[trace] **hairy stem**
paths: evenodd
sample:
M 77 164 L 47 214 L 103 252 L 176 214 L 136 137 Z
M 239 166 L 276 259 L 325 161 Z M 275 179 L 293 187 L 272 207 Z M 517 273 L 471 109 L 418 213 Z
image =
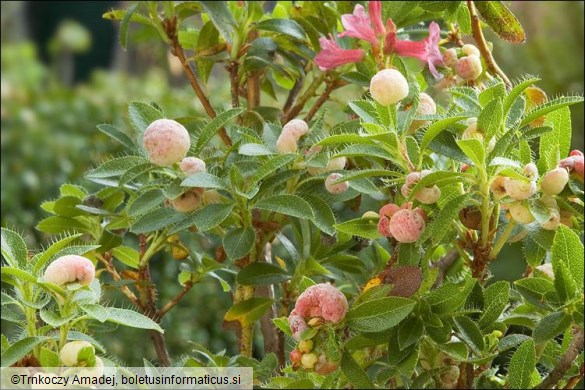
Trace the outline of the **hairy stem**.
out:
M 302 110 L 306 104 L 316 93 L 318 89 L 325 80 L 326 78 L 326 73 L 322 73 L 317 77 L 315 78 L 304 93 L 299 97 L 298 101 L 295 105 L 291 107 L 289 111 L 283 113 L 283 116 L 281 121 L 283 124 L 286 123 L 297 116 Z
M 181 299 L 189 292 L 194 285 L 193 281 L 189 281 L 185 283 L 185 284 L 179 293 L 178 293 L 157 312 L 157 318 L 161 318 L 169 311 L 178 304 Z
M 495 259 L 501 250 L 508 240 L 516 225 L 516 221 L 512 219 L 508 224 L 494 245 L 490 253 L 490 259 Z
M 177 31 L 177 20 L 174 16 L 173 18 L 164 20 L 163 23 L 167 37 L 169 38 L 171 46 L 171 53 L 176 56 L 179 60 L 195 93 L 200 101 L 209 117 L 213 118 L 217 115 L 208 98 L 202 88 L 197 76 L 188 61 L 186 57 L 183 49 L 179 42 Z M 219 135 L 225 145 L 229 147 L 233 144 L 224 127 L 219 130 Z
M 471 0 L 467 0 L 467 6 L 470 14 L 472 31 L 474 38 L 482 56 L 487 64 L 488 70 L 492 75 L 499 76 L 509 88 L 512 84 L 504 72 L 500 69 L 488 48 L 482 29 L 481 29 L 479 17 L 476 12 L 475 6 Z
M 239 77 L 238 73 L 239 69 L 239 63 L 234 60 L 229 63 L 227 67 L 230 75 L 230 84 L 231 102 L 232 108 L 236 108 L 240 106 L 239 101 Z
M 329 98 L 331 94 L 334 90 L 339 88 L 348 84 L 345 80 L 338 80 L 334 82 L 328 83 L 326 88 L 324 92 L 320 96 L 313 106 L 311 108 L 307 114 L 304 119 L 305 122 L 309 122 L 311 120 L 321 107 Z
M 572 339 L 565 353 L 561 357 L 557 365 L 539 385 L 534 388 L 538 389 L 551 389 L 561 380 L 579 354 L 583 350 L 584 336 L 584 331 L 581 327 L 574 330 Z
M 438 273 L 437 278 L 433 286 L 435 288 L 439 287 L 442 283 L 445 275 L 448 269 L 459 256 L 457 249 L 453 249 L 446 254 L 438 261 L 430 264 L 430 268 L 438 268 Z

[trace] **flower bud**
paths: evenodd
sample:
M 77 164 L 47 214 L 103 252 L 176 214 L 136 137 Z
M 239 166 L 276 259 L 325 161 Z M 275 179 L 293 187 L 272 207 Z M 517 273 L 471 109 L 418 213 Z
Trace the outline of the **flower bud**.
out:
M 58 258 L 47 267 L 44 274 L 45 281 L 61 286 L 69 283 L 76 282 L 82 285 L 89 285 L 95 277 L 95 266 L 90 260 L 84 257 L 76 255 L 67 255 Z
M 408 95 L 409 91 L 408 83 L 405 77 L 396 69 L 384 69 L 376 74 L 371 80 L 370 85 L 370 93 L 373 99 L 382 105 L 386 106 L 397 103 Z
M 398 205 L 391 203 L 384 205 L 379 211 L 379 214 L 380 218 L 383 217 L 391 218 L 396 212 L 400 210 L 400 208 Z
M 426 223 L 421 215 L 413 210 L 407 209 L 403 209 L 398 211 L 391 217 L 389 230 L 394 238 L 401 243 L 413 243 L 419 239 L 426 226 Z
M 144 132 L 143 139 L 143 145 L 150 161 L 159 166 L 169 166 L 182 160 L 187 153 L 190 147 L 190 137 L 188 132 L 183 125 L 173 120 L 167 119 L 160 119 L 151 123 Z
M 78 356 L 80 351 L 89 347 L 94 355 L 95 353 L 95 349 L 92 344 L 86 341 L 73 341 L 65 344 L 61 350 L 59 354 L 60 359 L 65 365 L 70 367 L 75 366 L 79 363 Z
M 477 79 L 481 75 L 482 71 L 482 66 L 481 62 L 480 57 L 473 55 L 460 58 L 456 63 L 455 68 L 457 75 L 463 79 L 468 81 Z
M 297 138 L 292 134 L 288 132 L 283 131 L 278 138 L 276 143 L 276 147 L 277 151 L 281 154 L 285 154 L 294 153 L 297 151 Z
M 301 361 L 303 368 L 308 369 L 313 369 L 318 361 L 318 358 L 316 354 L 312 353 L 306 353 L 308 354 L 303 354 Z
M 303 136 L 307 134 L 309 130 L 307 123 L 303 120 L 299 119 L 293 119 L 283 126 L 283 133 L 285 132 L 294 136 L 296 140 Z
M 420 203 L 425 204 L 432 204 L 436 203 L 439 199 L 441 195 L 441 191 L 437 185 L 433 185 L 432 187 L 425 187 L 418 191 L 415 195 L 415 199 L 419 201 Z
M 449 48 L 443 52 L 443 61 L 447 67 L 452 68 L 456 65 L 458 58 L 457 52 L 455 48 Z
M 470 56 L 474 55 L 480 57 L 480 55 L 481 55 L 479 50 L 475 45 L 471 44 L 466 44 L 461 47 L 462 52 L 465 54 L 465 55 Z
M 579 179 L 583 182 L 584 176 L 583 178 L 584 172 L 584 158 L 582 152 L 575 150 L 570 153 L 570 156 L 560 161 L 558 165 L 561 168 L 565 168 L 571 172 L 575 172 Z
M 421 172 L 411 172 L 406 176 L 406 180 L 405 182 L 408 186 L 412 186 L 416 184 L 421 178 Z
M 183 213 L 188 213 L 198 209 L 201 204 L 201 196 L 200 191 L 195 189 L 191 189 L 172 200 L 170 202 L 173 208 L 177 211 Z
M 79 377 L 92 378 L 99 378 L 103 376 L 104 372 L 104 366 L 103 362 L 100 357 L 95 357 L 95 365 L 92 367 L 86 367 L 79 370 L 78 373 Z
M 206 205 L 208 204 L 219 203 L 221 202 L 221 195 L 218 191 L 214 190 L 207 190 L 203 193 L 202 198 L 202 203 Z
M 485 139 L 484 135 L 481 131 L 477 129 L 477 118 L 470 118 L 468 121 L 468 126 L 462 135 L 462 139 L 466 140 L 467 139 L 477 139 L 483 143 L 485 143 Z M 496 137 L 492 137 L 489 142 L 486 148 L 489 153 L 494 149 L 496 141 Z
M 559 210 L 559 208 L 558 204 L 556 200 L 553 196 L 547 195 L 545 194 L 540 197 L 540 201 L 549 209 L 552 209 Z
M 345 192 L 349 187 L 349 183 L 346 181 L 335 183 L 335 182 L 343 177 L 340 173 L 331 173 L 325 180 L 325 186 L 328 192 L 332 194 L 339 194 Z
M 516 222 L 523 224 L 528 224 L 534 221 L 535 219 L 528 207 L 522 202 L 514 202 L 509 205 L 509 210 L 512 217 Z
M 204 161 L 198 158 L 194 157 L 185 157 L 180 163 L 179 167 L 185 174 L 189 176 L 199 172 L 203 173 L 207 172 L 206 165 Z
M 505 178 L 504 185 L 507 195 L 516 200 L 523 200 L 527 199 L 536 193 L 536 183 L 529 181 L 518 180 L 509 178 Z
M 541 180 L 541 189 L 545 194 L 550 195 L 556 195 L 562 192 L 569 179 L 568 171 L 564 168 L 555 168 L 544 175 Z
M 555 209 L 549 209 L 550 215 L 548 220 L 543 223 L 541 223 L 541 227 L 544 229 L 549 230 L 556 230 L 558 227 L 560 223 L 560 215 L 559 210 Z

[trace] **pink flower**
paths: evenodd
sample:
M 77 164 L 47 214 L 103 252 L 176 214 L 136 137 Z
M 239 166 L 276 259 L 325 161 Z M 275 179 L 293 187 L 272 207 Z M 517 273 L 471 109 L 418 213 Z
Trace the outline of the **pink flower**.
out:
M 319 67 L 323 71 L 329 70 L 345 64 L 358 62 L 362 60 L 365 54 L 364 50 L 356 49 L 347 50 L 340 48 L 331 35 L 329 39 L 323 37 L 319 39 L 320 45 L 322 50 L 315 57 L 314 61 Z
M 344 14 L 341 18 L 345 31 L 339 34 L 339 37 L 343 37 L 348 36 L 364 40 L 375 46 L 379 45 L 375 32 L 371 25 L 370 17 L 366 14 L 363 6 L 359 4 L 355 6 L 353 14 Z
M 381 9 L 382 11 L 381 1 L 369 1 L 369 9 L 370 17 L 372 21 L 374 29 L 376 36 L 384 36 L 386 32 L 382 19 Z
M 64 285 L 72 282 L 76 282 L 82 285 L 89 285 L 94 278 L 95 274 L 95 268 L 92 262 L 88 259 L 84 257 L 76 255 L 67 255 L 59 258 L 52 262 L 46 269 L 44 275 L 44 279 L 48 282 L 58 285 Z
M 440 30 L 439 26 L 436 22 L 432 22 L 429 27 L 429 36 L 423 40 L 414 42 L 405 40 L 397 40 L 394 42 L 393 49 L 398 55 L 417 58 L 428 63 L 429 69 L 435 78 L 440 78 L 440 75 L 434 65 L 439 65 L 444 66 L 443 58 L 439 49 L 438 44 L 440 37 Z
M 319 317 L 331 322 L 336 323 L 340 322 L 346 315 L 348 308 L 348 304 L 347 300 L 343 294 L 333 286 L 327 283 L 321 283 L 308 288 L 298 297 L 295 307 L 289 316 L 289 324 L 294 338 L 298 340 L 302 332 L 309 329 L 305 318 Z

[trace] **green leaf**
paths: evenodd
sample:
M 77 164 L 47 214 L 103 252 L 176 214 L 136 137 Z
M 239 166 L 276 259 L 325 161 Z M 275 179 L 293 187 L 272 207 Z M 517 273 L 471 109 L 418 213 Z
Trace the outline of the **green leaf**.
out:
M 464 361 L 468 359 L 469 352 L 467 347 L 465 343 L 461 342 L 454 342 L 452 343 L 442 344 L 438 344 L 437 347 L 442 351 L 454 358 L 460 361 Z
M 262 262 L 257 262 L 249 265 L 242 269 L 237 275 L 236 280 L 239 284 L 246 285 L 271 285 L 280 283 L 290 279 L 291 277 L 286 270 L 276 265 Z
M 379 332 L 393 327 L 409 315 L 414 308 L 416 302 L 409 299 L 398 297 L 386 297 L 368 301 L 351 308 L 348 313 L 346 318 L 350 327 L 354 330 L 360 332 Z
M 282 214 L 304 219 L 313 219 L 314 215 L 310 204 L 298 196 L 286 194 L 277 195 L 261 200 L 254 205 L 254 208 L 272 211 Z
M 571 115 L 568 107 L 564 107 L 551 113 L 546 117 L 546 124 L 553 129 L 553 130 L 542 135 L 540 140 L 539 153 L 540 154 L 539 169 L 548 170 L 555 168 L 557 164 L 557 159 L 556 152 L 558 149 L 559 156 L 565 156 L 569 153 L 571 142 L 571 134 L 572 130 L 571 123 Z M 555 153 L 554 156 L 550 153 Z
M 535 267 L 539 266 L 542 262 L 546 255 L 547 251 L 540 246 L 531 238 L 527 237 L 524 241 L 523 249 L 525 257 L 527 264 L 534 268 Z
M 25 242 L 19 234 L 12 230 L 2 227 L 1 230 L 1 254 L 5 261 L 11 266 L 17 268 L 27 268 L 28 264 L 27 259 L 28 258 L 27 249 Z
M 193 216 L 189 218 L 195 225 L 199 231 L 207 231 L 212 229 L 221 224 L 230 214 L 233 209 L 234 205 L 232 204 L 225 204 L 219 203 L 217 204 L 211 204 L 197 211 Z
M 462 139 L 456 141 L 457 144 L 466 156 L 477 166 L 483 166 L 485 162 L 485 149 L 481 141 L 477 139 L 468 139 L 464 140 Z
M 39 222 L 36 227 L 39 230 L 45 233 L 51 234 L 72 233 L 81 232 L 85 233 L 89 232 L 88 227 L 83 223 L 76 219 L 67 217 L 57 216 L 52 216 L 44 219 Z
M 579 96 L 562 96 L 539 106 L 538 106 L 528 113 L 522 120 L 520 124 L 520 128 L 528 124 L 534 120 L 542 116 L 553 112 L 567 106 L 583 102 L 583 97 Z M 570 134 L 570 129 L 565 129 L 564 132 L 569 131 Z
M 230 259 L 238 259 L 249 253 L 255 242 L 255 233 L 253 229 L 249 227 L 241 227 L 230 231 L 224 236 L 223 241 L 224 250 Z
M 161 203 L 166 199 L 162 191 L 158 189 L 154 189 L 143 193 L 138 196 L 132 203 L 128 209 L 128 216 L 135 217 L 141 215 L 161 205 Z
M 176 212 L 174 209 L 168 208 L 159 208 L 146 213 L 139 217 L 133 225 L 131 231 L 137 234 L 142 233 L 146 233 L 156 231 L 178 222 L 184 218 L 184 214 Z
M 500 38 L 512 43 L 519 44 L 525 42 L 526 39 L 524 31 L 520 23 L 511 11 L 500 1 L 490 1 L 488 2 L 479 1 L 474 2 L 475 6 L 484 20 Z
M 201 4 L 215 26 L 227 43 L 233 43 L 233 37 L 237 24 L 227 6 L 226 1 L 201 1 Z
M 482 107 L 486 107 L 489 103 L 495 100 L 499 100 L 506 96 L 506 88 L 503 81 L 500 79 L 496 79 L 488 83 L 489 87 L 480 92 L 478 97 L 480 103 Z
M 7 367 L 11 366 L 17 362 L 31 351 L 32 351 L 34 347 L 48 339 L 48 337 L 35 336 L 37 337 L 27 337 L 16 342 L 9 347 L 6 352 L 2 354 L 2 366 Z
M 120 246 L 112 249 L 112 255 L 121 262 L 126 265 L 132 268 L 137 269 L 139 265 L 139 260 L 140 256 L 138 251 L 133 248 L 126 246 Z
M 421 146 L 420 147 L 421 151 L 425 150 L 431 142 L 438 134 L 451 125 L 461 120 L 466 119 L 466 117 L 462 116 L 455 116 L 436 121 L 425 130 L 423 138 L 421 142 Z
M 399 177 L 404 174 L 398 172 L 382 169 L 363 169 L 361 170 L 351 170 L 343 172 L 343 177 L 336 181 L 335 184 L 343 181 L 350 181 L 368 177 Z
M 71 244 L 80 237 L 83 235 L 81 234 L 75 234 L 57 241 L 52 244 L 43 252 L 34 256 L 31 263 L 35 263 L 33 269 L 35 274 L 45 267 L 46 263 L 53 259 L 59 252 Z
M 492 325 L 497 320 L 508 304 L 510 293 L 510 284 L 506 281 L 498 281 L 485 289 L 483 294 L 485 303 L 483 311 L 478 323 L 481 328 L 484 329 Z
M 164 117 L 163 113 L 157 108 L 149 104 L 142 102 L 131 102 L 128 109 L 128 113 L 130 121 L 135 130 L 141 134 L 143 133 L 150 124 L 156 120 L 165 118 Z
M 436 314 L 445 314 L 454 312 L 464 304 L 474 284 L 468 281 L 460 284 L 448 283 L 444 283 L 438 288 L 430 293 L 426 299 L 431 307 L 431 311 Z
M 398 343 L 401 351 L 415 343 L 422 337 L 424 329 L 424 325 L 422 320 L 418 317 L 412 317 L 405 321 L 401 324 L 398 330 Z
M 227 190 L 228 186 L 226 182 L 222 179 L 218 177 L 208 173 L 199 172 L 189 176 L 181 182 L 181 186 L 188 187 L 195 187 L 215 189 L 223 189 Z
M 89 316 L 97 320 L 102 323 L 106 321 L 117 323 L 126 326 L 135 328 L 156 330 L 161 333 L 164 333 L 163 329 L 155 322 L 149 318 L 135 311 L 111 307 L 104 307 L 100 305 L 92 304 L 88 305 L 80 305 L 81 309 Z
M 107 178 L 121 175 L 135 166 L 141 164 L 149 162 L 145 158 L 136 156 L 124 156 L 126 157 L 115 158 L 104 163 L 96 168 L 91 170 L 86 173 L 86 178 L 91 179 L 103 178 Z
M 524 90 L 541 79 L 534 77 L 528 76 L 523 80 L 521 81 L 513 87 L 511 91 L 505 96 L 503 107 L 504 117 L 506 117 L 517 98 L 521 95 Z
M 303 197 L 310 205 L 312 209 L 314 217 L 312 220 L 317 228 L 326 233 L 330 235 L 334 235 L 335 231 L 334 225 L 336 224 L 336 220 L 332 210 L 328 203 L 321 199 L 316 196 L 308 195 L 303 195 Z
M 526 300 L 535 305 L 542 308 L 546 308 L 545 301 L 545 297 L 547 293 L 555 291 L 555 289 L 552 281 L 544 278 L 526 278 L 513 282 L 517 290 Z
M 128 33 L 128 29 L 131 18 L 140 3 L 135 3 L 128 8 L 124 15 L 120 24 L 120 33 L 119 40 L 121 45 L 124 50 L 126 50 L 127 41 Z
M 300 25 L 291 19 L 268 19 L 260 22 L 255 26 L 260 30 L 270 31 L 285 34 L 300 40 L 305 40 L 305 35 L 304 31 Z
M 459 212 L 468 202 L 473 194 L 467 193 L 454 198 L 445 204 L 436 216 L 426 227 L 418 242 L 425 242 L 428 238 L 432 238 L 433 243 L 435 244 L 439 243 L 448 232 L 450 230 L 445 228 L 445 227 L 450 225 L 452 221 L 456 219 Z
M 536 364 L 536 353 L 534 340 L 530 339 L 522 343 L 512 356 L 508 370 L 508 380 L 507 387 L 513 389 L 526 389 L 530 388 L 530 378 L 533 370 Z
M 534 342 L 538 344 L 554 338 L 566 330 L 571 323 L 571 315 L 562 311 L 560 312 L 553 312 L 544 317 L 536 326 L 533 331 Z
M 583 291 L 584 275 L 584 266 L 585 262 L 584 257 L 584 248 L 577 234 L 569 228 L 563 225 L 560 225 L 557 230 L 554 238 L 551 252 L 552 258 L 553 269 L 557 263 L 562 262 L 568 267 L 569 272 L 580 291 Z
M 500 127 L 502 123 L 503 117 L 503 107 L 500 98 L 492 101 L 483 109 L 478 117 L 477 122 L 477 128 L 485 134 L 485 139 L 489 140 L 497 134 Z
M 369 389 L 375 388 L 373 383 L 368 376 L 365 371 L 361 368 L 348 351 L 344 351 L 340 364 L 341 369 L 344 374 L 347 378 L 350 383 L 354 385 L 354 388 Z
M 52 308 L 48 310 L 46 309 L 40 310 L 39 315 L 42 320 L 46 323 L 54 328 L 57 328 L 75 318 L 75 314 L 70 315 L 64 318 L 55 312 L 55 309 Z
M 456 326 L 459 331 L 459 336 L 471 349 L 479 357 L 485 346 L 482 333 L 476 323 L 468 317 L 461 316 L 459 317 L 454 317 L 454 321 Z
M 250 299 L 234 304 L 228 311 L 224 317 L 226 321 L 238 321 L 243 326 L 252 324 L 257 320 L 264 315 L 264 314 L 273 303 L 272 299 L 266 298 L 250 298 Z
M 238 151 L 239 154 L 249 156 L 261 156 L 275 154 L 268 148 L 264 144 L 251 143 L 241 145 Z
M 575 298 L 577 291 L 577 287 L 567 266 L 564 262 L 559 261 L 552 264 L 553 268 L 554 277 L 554 285 L 561 302 L 565 303 L 569 302 Z
M 252 176 L 248 185 L 249 189 L 256 187 L 259 182 L 266 177 L 270 175 L 275 173 L 278 169 L 286 165 L 291 162 L 295 159 L 295 155 L 291 154 L 286 154 L 284 155 L 279 155 L 271 158 L 264 162 L 256 171 Z
M 358 218 L 343 222 L 334 226 L 337 231 L 369 239 L 376 239 L 380 238 L 377 225 L 379 220 L 376 218 Z
M 203 127 L 198 136 L 196 146 L 192 148 L 195 155 L 198 155 L 212 138 L 217 134 L 218 130 L 222 127 L 229 121 L 236 117 L 243 112 L 243 108 L 234 108 L 225 111 L 219 114 Z M 223 2 L 201 2 L 204 4 L 226 4 Z M 203 6 L 207 9 L 206 5 Z
M 40 361 L 42 366 L 45 367 L 58 367 L 60 366 L 60 362 L 59 355 L 55 352 L 47 348 L 43 347 L 42 346 L 40 353 Z

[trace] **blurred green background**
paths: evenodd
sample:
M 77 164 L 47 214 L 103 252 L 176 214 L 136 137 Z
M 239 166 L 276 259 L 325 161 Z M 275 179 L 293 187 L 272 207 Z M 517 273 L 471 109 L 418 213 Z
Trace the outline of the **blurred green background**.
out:
M 117 2 L 1 2 L 1 178 L 1 225 L 24 233 L 31 247 L 39 247 L 49 239 L 33 228 L 45 215 L 39 205 L 44 201 L 57 197 L 60 184 L 72 182 L 92 187 L 82 176 L 86 170 L 109 156 L 124 153 L 120 147 L 96 129 L 98 123 L 111 123 L 123 128 L 127 125 L 127 102 L 132 101 L 156 102 L 171 117 L 204 115 L 201 107 L 177 66 L 170 58 L 167 48 L 150 29 L 132 26 L 127 51 L 123 51 L 117 42 L 117 24 L 101 19 L 101 14 L 111 8 L 124 6 Z M 508 4 L 526 29 L 527 41 L 524 45 L 511 45 L 488 33 L 487 38 L 494 43 L 494 55 L 502 69 L 512 78 L 528 74 L 538 75 L 544 80 L 538 84 L 550 96 L 562 94 L 583 94 L 584 68 L 583 2 L 563 1 L 516 1 Z M 208 279 L 197 286 L 165 319 L 163 324 L 170 349 L 175 357 L 191 351 L 187 339 L 203 344 L 216 353 L 225 348 L 229 354 L 235 353 L 233 333 L 221 329 L 222 318 L 231 301 L 229 294 L 223 293 L 217 281 Z M 110 353 L 133 365 L 142 365 L 142 358 L 156 356 L 145 332 L 120 328 L 99 329 Z M 511 246 L 491 265 L 496 278 L 513 280 L 522 274 L 524 267 L 518 246 Z M 210 83 L 212 103 L 219 108 L 230 101 L 225 71 L 217 65 Z M 153 265 L 154 278 L 165 280 L 176 280 L 177 264 L 167 256 L 158 256 Z M 584 105 L 572 106 L 574 136 L 573 147 L 583 150 Z M 160 292 L 159 300 L 165 301 L 179 290 L 178 283 L 168 283 Z M 123 297 L 109 293 L 107 299 L 119 306 L 129 306 Z M 335 94 L 341 99 L 347 99 L 345 90 Z M 117 337 L 109 337 L 107 332 L 115 332 Z M 256 348 L 261 348 L 260 340 L 256 340 Z

